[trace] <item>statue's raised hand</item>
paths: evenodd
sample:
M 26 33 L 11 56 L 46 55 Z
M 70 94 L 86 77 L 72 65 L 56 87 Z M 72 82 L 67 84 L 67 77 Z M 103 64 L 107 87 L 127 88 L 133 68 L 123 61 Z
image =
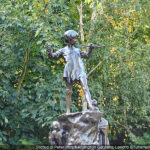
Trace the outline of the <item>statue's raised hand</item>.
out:
M 92 43 L 89 45 L 89 47 L 92 51 L 95 47 Z

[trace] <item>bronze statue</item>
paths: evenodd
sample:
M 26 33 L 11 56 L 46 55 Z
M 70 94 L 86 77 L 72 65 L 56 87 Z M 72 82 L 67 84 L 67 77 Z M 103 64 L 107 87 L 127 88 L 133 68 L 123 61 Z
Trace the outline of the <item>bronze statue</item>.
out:
M 54 53 L 53 54 L 52 49 L 50 45 L 47 45 L 47 49 L 49 58 L 56 59 L 62 57 L 65 59 L 66 63 L 64 70 L 63 78 L 66 83 L 66 104 L 67 114 L 70 113 L 70 109 L 71 101 L 72 90 L 73 82 L 77 80 L 80 81 L 82 87 L 84 91 L 85 97 L 87 101 L 88 105 L 91 110 L 94 110 L 95 108 L 92 104 L 91 93 L 90 95 L 89 89 L 87 84 L 87 80 L 83 62 L 81 58 L 89 58 L 91 55 L 94 48 L 94 47 L 91 43 L 89 46 L 89 50 L 88 52 L 80 51 L 82 50 L 73 46 L 77 43 L 76 42 L 78 37 L 79 36 L 77 32 L 73 30 L 69 30 L 65 32 L 64 37 L 65 40 L 67 44 L 67 46 L 61 49 Z

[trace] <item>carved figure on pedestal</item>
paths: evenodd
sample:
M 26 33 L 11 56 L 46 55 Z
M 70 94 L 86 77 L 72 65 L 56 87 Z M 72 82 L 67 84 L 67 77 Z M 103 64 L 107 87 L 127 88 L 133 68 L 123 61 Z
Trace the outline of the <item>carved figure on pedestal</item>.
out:
M 105 145 L 109 145 L 109 141 L 108 136 L 109 128 L 108 121 L 102 117 L 101 118 L 98 124 L 99 133 L 98 140 L 100 145 L 105 146 Z M 97 106 L 97 102 L 94 98 L 92 101 L 92 105 L 94 106 L 96 111 L 99 112 L 100 112 L 99 108 Z M 93 143 L 96 144 L 98 143 Z
M 49 136 L 49 140 L 52 146 L 53 145 L 62 145 L 63 144 L 62 141 L 62 129 L 60 129 L 60 125 L 58 121 L 54 121 L 52 125 L 54 130 L 53 129 L 52 134 L 50 131 Z
M 106 119 L 102 118 L 101 117 L 101 121 L 100 119 L 98 126 L 99 130 L 99 144 L 104 146 L 107 145 L 108 146 L 109 145 L 109 141 L 108 136 L 109 128 L 108 121 Z
M 78 48 L 74 47 L 74 46 L 76 43 L 78 36 L 79 36 L 77 32 L 73 30 L 69 30 L 65 32 L 64 37 L 65 40 L 67 44 L 67 46 L 61 49 L 54 53 L 53 54 L 52 49 L 50 45 L 47 46 L 47 49 L 49 58 L 57 59 L 61 57 L 62 57 L 65 59 L 66 63 L 64 70 L 63 78 L 66 83 L 66 106 L 67 114 L 70 113 L 70 109 L 71 101 L 72 90 L 73 82 L 76 81 L 80 81 L 82 87 L 84 91 L 85 97 L 87 101 L 88 105 L 91 110 L 93 110 L 95 109 L 92 103 L 91 95 L 88 88 L 86 75 L 83 62 L 81 58 L 89 58 L 91 55 L 94 48 L 95 47 L 91 44 L 89 47 L 89 51 L 87 52 L 82 51 Z

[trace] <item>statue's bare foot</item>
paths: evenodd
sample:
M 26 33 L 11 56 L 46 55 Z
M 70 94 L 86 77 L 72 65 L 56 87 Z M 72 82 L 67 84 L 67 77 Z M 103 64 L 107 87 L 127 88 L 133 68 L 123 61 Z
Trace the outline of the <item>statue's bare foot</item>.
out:
M 91 110 L 95 110 L 95 107 L 93 105 L 89 105 L 89 109 Z

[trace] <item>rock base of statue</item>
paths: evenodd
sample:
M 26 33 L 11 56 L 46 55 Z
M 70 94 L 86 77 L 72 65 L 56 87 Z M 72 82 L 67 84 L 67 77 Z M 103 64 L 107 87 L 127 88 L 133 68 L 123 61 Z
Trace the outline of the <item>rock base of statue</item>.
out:
M 79 146 L 86 145 L 96 145 L 100 146 L 109 145 L 108 134 L 108 121 L 103 118 L 102 117 L 102 113 L 99 111 L 92 111 L 88 110 L 90 111 L 72 113 L 68 114 L 63 114 L 58 117 L 58 121 L 54 121 L 53 124 L 53 131 L 49 133 L 49 140 L 51 145 L 54 146 L 66 146 L 75 145 Z

